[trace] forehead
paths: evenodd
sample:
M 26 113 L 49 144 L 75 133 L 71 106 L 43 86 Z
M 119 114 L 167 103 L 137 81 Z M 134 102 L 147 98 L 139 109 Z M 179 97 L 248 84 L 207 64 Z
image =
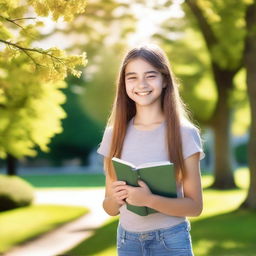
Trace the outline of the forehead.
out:
M 145 60 L 140 58 L 136 58 L 136 59 L 131 60 L 127 65 L 125 69 L 125 72 L 126 74 L 131 72 L 136 73 L 144 73 L 150 71 L 157 71 L 157 69 L 148 62 Z

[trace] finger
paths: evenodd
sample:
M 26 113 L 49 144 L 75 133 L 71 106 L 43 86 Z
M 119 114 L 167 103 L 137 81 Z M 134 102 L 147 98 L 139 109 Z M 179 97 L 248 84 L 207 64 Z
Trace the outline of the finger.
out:
M 140 187 L 147 187 L 147 185 L 144 181 L 140 180 L 139 179 L 138 183 Z
M 124 185 L 127 183 L 124 181 L 114 181 L 112 184 L 112 186 L 116 187 L 117 186 Z
M 122 196 L 127 196 L 128 194 L 129 193 L 125 190 L 123 190 L 117 193 L 117 195 L 121 197 Z
M 113 189 L 115 193 L 116 191 L 116 193 L 122 191 L 127 190 L 126 185 L 121 185 L 123 186 L 118 186 Z
M 122 199 L 122 200 L 126 198 L 127 198 L 127 194 L 117 194 L 114 196 L 116 199 L 117 200 Z
M 116 183 L 118 184 L 113 184 L 112 187 L 113 190 L 117 189 L 118 190 L 124 189 L 124 185 L 125 187 L 126 185 L 122 183 Z

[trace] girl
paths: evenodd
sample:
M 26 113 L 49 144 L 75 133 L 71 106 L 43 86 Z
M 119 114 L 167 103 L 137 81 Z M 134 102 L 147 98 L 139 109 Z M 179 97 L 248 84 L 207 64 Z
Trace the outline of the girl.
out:
M 117 233 L 117 248 L 119 256 L 137 256 L 141 255 L 172 256 L 193 256 L 190 233 L 190 224 L 185 216 L 199 216 L 202 210 L 202 195 L 199 160 L 204 157 L 198 130 L 189 120 L 185 107 L 179 95 L 178 86 L 170 69 L 169 63 L 163 51 L 155 45 L 147 45 L 130 50 L 125 57 L 122 64 L 117 85 L 117 91 L 111 114 L 98 152 L 104 156 L 104 168 L 106 175 L 106 182 L 105 197 L 103 204 L 105 211 L 112 216 L 120 214 L 120 218 Z M 170 161 L 174 163 L 176 172 L 177 198 L 170 198 L 154 195 L 143 181 L 139 181 L 139 187 L 127 186 L 125 182 L 116 180 L 115 172 L 110 159 L 114 156 L 137 165 L 148 162 L 161 161 Z M 146 206 L 158 211 L 145 217 L 138 215 L 126 209 L 126 202 L 136 206 Z

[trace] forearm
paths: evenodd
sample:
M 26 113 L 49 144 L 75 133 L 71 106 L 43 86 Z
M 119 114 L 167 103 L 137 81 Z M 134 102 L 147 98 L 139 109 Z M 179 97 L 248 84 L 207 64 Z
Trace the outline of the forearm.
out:
M 103 202 L 103 207 L 105 211 L 105 212 L 111 216 L 115 216 L 119 214 L 119 208 L 122 206 L 115 201 L 113 197 L 105 197 L 104 201 Z
M 154 209 L 158 211 L 167 215 L 176 216 L 198 216 L 201 214 L 202 210 L 202 202 L 200 201 L 196 201 L 192 199 L 187 197 L 183 198 L 169 198 L 151 194 L 147 201 L 146 202 L 146 206 Z

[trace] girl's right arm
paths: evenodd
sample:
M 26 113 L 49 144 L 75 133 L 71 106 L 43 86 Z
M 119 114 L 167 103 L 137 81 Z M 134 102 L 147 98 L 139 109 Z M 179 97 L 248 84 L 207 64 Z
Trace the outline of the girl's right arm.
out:
M 128 191 L 124 190 L 125 182 L 121 181 L 112 180 L 109 176 L 110 175 L 106 174 L 105 194 L 105 197 L 103 203 L 103 207 L 107 214 L 112 215 L 110 216 L 115 216 L 119 214 L 119 209 L 124 203 L 125 205 L 125 200 L 127 197 L 127 192 Z

